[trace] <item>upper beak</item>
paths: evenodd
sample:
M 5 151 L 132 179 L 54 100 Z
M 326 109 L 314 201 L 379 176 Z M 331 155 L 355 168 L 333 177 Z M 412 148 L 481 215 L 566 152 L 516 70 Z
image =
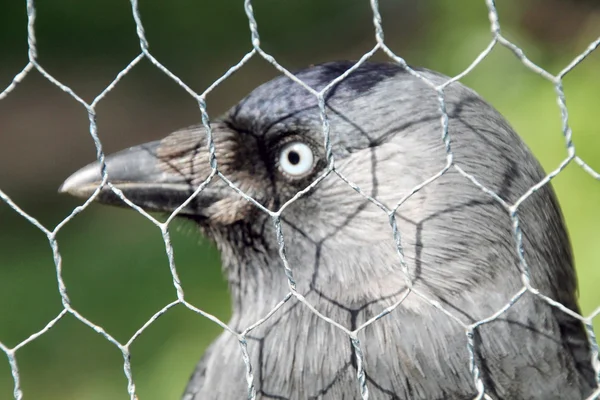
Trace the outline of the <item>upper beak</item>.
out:
M 210 172 L 206 150 L 201 148 L 202 140 L 185 140 L 181 143 L 165 142 L 165 140 L 152 142 L 130 148 L 105 157 L 105 162 L 109 182 L 122 191 L 126 198 L 147 211 L 162 211 L 171 212 L 185 202 L 194 192 L 198 185 L 207 177 Z M 102 182 L 100 163 L 94 162 L 72 174 L 59 188 L 59 192 L 82 198 L 89 198 Z M 195 198 L 180 211 L 184 214 L 202 216 L 204 210 L 216 201 L 214 190 L 207 187 L 200 196 Z M 104 203 L 122 206 L 126 204 L 113 192 L 109 186 L 105 184 L 95 200 Z M 207 165 L 202 168 L 198 168 L 203 164 Z M 193 134 L 188 131 L 188 136 Z

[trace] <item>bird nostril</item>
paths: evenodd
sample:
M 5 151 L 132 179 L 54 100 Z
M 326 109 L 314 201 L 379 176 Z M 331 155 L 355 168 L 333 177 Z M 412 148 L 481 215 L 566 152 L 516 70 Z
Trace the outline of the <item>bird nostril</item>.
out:
M 291 164 L 296 165 L 300 162 L 300 156 L 297 152 L 293 151 L 290 151 L 288 154 L 288 160 Z

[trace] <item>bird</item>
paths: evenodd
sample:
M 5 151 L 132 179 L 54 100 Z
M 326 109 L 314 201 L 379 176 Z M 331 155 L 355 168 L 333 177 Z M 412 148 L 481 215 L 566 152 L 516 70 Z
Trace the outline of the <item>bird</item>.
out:
M 512 204 L 545 178 L 544 170 L 529 148 L 501 114 L 473 90 L 456 81 L 444 87 L 445 114 L 440 111 L 438 92 L 427 83 L 440 86 L 451 78 L 425 68 L 410 68 L 390 62 L 335 61 L 314 65 L 293 73 L 296 79 L 319 92 L 345 72 L 349 74 L 328 89 L 322 100 L 329 125 L 326 136 L 318 97 L 284 74 L 262 84 L 210 125 L 213 148 L 212 153 L 205 124 L 179 130 L 163 138 L 106 156 L 105 163 L 109 181 L 143 210 L 170 213 L 182 205 L 217 167 L 218 174 L 177 215 L 196 224 L 201 234 L 211 239 L 219 250 L 232 301 L 231 329 L 240 332 L 264 318 L 291 292 L 290 270 L 296 294 L 246 336 L 248 359 L 252 367 L 253 388 L 250 392 L 237 336 L 224 332 L 205 350 L 184 391 L 183 400 L 280 399 L 376 399 L 459 400 L 481 398 L 471 361 L 477 366 L 478 378 L 488 399 L 585 399 L 597 386 L 591 347 L 584 323 L 535 294 L 539 293 L 580 314 L 572 248 L 562 213 L 551 183 L 540 186 L 518 206 L 519 232 L 531 290 L 527 290 L 507 309 L 503 309 L 524 286 L 524 269 L 515 237 L 514 220 L 504 205 Z M 70 175 L 59 191 L 87 199 L 103 181 L 98 161 Z M 353 331 L 371 321 L 357 332 L 366 393 L 359 382 L 358 352 L 349 335 L 330 321 Z M 105 185 L 94 199 L 102 204 L 126 205 Z M 473 330 L 472 360 L 464 326 L 491 318 Z M 395 304 L 391 313 L 370 321 Z M 447 134 L 443 131 L 443 114 L 447 117 Z M 390 214 L 396 222 L 397 236 L 390 222 Z M 279 220 L 270 214 L 282 208 Z

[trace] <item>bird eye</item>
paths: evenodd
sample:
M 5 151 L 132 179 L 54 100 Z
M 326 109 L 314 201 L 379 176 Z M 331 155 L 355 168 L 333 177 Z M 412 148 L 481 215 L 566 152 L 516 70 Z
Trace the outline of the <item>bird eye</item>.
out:
M 314 163 L 314 158 L 312 150 L 307 144 L 300 142 L 294 142 L 286 145 L 282 148 L 279 157 L 279 167 L 282 172 L 294 178 L 298 178 L 306 175 L 313 169 Z

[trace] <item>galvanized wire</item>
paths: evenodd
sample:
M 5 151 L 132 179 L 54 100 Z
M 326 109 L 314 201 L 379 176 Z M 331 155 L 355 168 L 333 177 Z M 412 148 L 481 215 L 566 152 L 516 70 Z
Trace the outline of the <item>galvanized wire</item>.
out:
M 149 326 L 173 307 L 181 305 L 210 320 L 236 337 L 240 345 L 240 361 L 246 369 L 247 399 L 255 399 L 257 392 L 246 337 L 251 331 L 272 317 L 293 296 L 318 317 L 345 333 L 351 340 L 357 368 L 358 396 L 365 400 L 369 399 L 363 350 L 356 334 L 400 307 L 407 296 L 415 296 L 440 311 L 465 330 L 465 347 L 477 399 L 488 398 L 476 354 L 474 337 L 478 328 L 498 318 L 515 304 L 528 292 L 569 315 L 582 321 L 587 329 L 593 358 L 592 364 L 597 376 L 598 388 L 588 399 L 600 397 L 600 362 L 598 358 L 598 345 L 591 321 L 600 312 L 600 308 L 585 318 L 542 293 L 531 284 L 519 218 L 519 206 L 538 189 L 547 184 L 573 161 L 596 180 L 600 180 L 600 175 L 575 153 L 562 79 L 600 46 L 600 38 L 594 41 L 557 74 L 553 75 L 531 61 L 520 47 L 503 36 L 498 14 L 494 0 L 485 0 L 488 9 L 491 35 L 490 42 L 466 69 L 441 85 L 437 85 L 409 67 L 405 60 L 393 52 L 384 41 L 383 21 L 377 0 L 370 0 L 375 34 L 375 46 L 362 56 L 355 65 L 318 91 L 296 77 L 261 47 L 258 25 L 253 9 L 251 0 L 244 0 L 243 5 L 249 24 L 251 49 L 202 93 L 197 93 L 153 56 L 145 32 L 137 0 L 131 0 L 131 10 L 140 46 L 140 54 L 124 67 L 113 80 L 91 103 L 87 103 L 70 88 L 51 75 L 38 62 L 35 29 L 36 10 L 34 0 L 26 0 L 27 17 L 28 62 L 0 94 L 0 100 L 6 98 L 31 71 L 35 70 L 85 108 L 89 118 L 89 132 L 95 146 L 97 159 L 101 167 L 102 182 L 90 197 L 53 228 L 47 228 L 20 207 L 0 188 L 0 199 L 47 237 L 53 255 L 58 289 L 64 308 L 41 329 L 11 348 L 0 342 L 0 350 L 6 354 L 14 381 L 13 395 L 16 400 L 24 399 L 17 360 L 18 351 L 50 330 L 61 319 L 70 314 L 118 348 L 123 354 L 123 370 L 128 382 L 127 390 L 132 400 L 137 399 L 136 388 L 132 372 L 130 346 Z M 504 306 L 488 317 L 474 323 L 467 323 L 447 309 L 439 302 L 414 288 L 405 262 L 399 225 L 395 213 L 403 203 L 416 193 L 445 174 L 449 169 L 454 169 L 505 209 L 512 222 L 515 250 L 519 259 L 523 287 L 512 296 Z M 331 174 L 340 178 L 359 194 L 382 210 L 390 220 L 390 236 L 396 244 L 399 260 L 406 276 L 407 288 L 399 300 L 352 331 L 319 311 L 295 288 L 294 267 L 286 257 L 286 243 L 281 227 L 281 215 L 285 209 Z M 524 66 L 550 82 L 554 87 L 561 119 L 566 151 L 565 159 L 542 180 L 528 190 L 514 204 L 509 204 L 454 162 L 449 131 L 444 89 L 468 74 L 499 45 L 510 49 Z M 406 193 L 393 208 L 389 208 L 366 192 L 336 169 L 330 140 L 329 121 L 325 104 L 325 95 L 337 84 L 343 80 L 378 51 L 384 52 L 393 61 L 424 82 L 437 96 L 440 121 L 440 139 L 446 153 L 446 164 L 441 170 Z M 219 171 L 210 122 L 206 106 L 206 96 L 220 84 L 254 57 L 260 57 L 316 97 L 322 123 L 323 140 L 328 168 L 306 188 L 299 192 L 277 210 L 269 209 L 244 192 Z M 211 171 L 190 197 L 163 222 L 156 219 L 132 202 L 117 188 L 109 182 L 102 145 L 97 134 L 96 117 L 96 106 L 144 57 L 148 60 L 198 102 L 202 123 L 206 130 L 209 155 L 207 162 Z M 187 302 L 176 268 L 169 230 L 169 226 L 174 217 L 214 179 L 220 179 L 245 199 L 271 217 L 275 227 L 280 256 L 290 291 L 266 316 L 239 332 L 211 314 Z M 62 260 L 56 235 L 73 217 L 86 209 L 104 187 L 108 187 L 128 205 L 149 220 L 161 231 L 175 292 L 176 299 L 159 310 L 124 343 L 119 342 L 101 327 L 80 314 L 70 303 L 62 273 Z

